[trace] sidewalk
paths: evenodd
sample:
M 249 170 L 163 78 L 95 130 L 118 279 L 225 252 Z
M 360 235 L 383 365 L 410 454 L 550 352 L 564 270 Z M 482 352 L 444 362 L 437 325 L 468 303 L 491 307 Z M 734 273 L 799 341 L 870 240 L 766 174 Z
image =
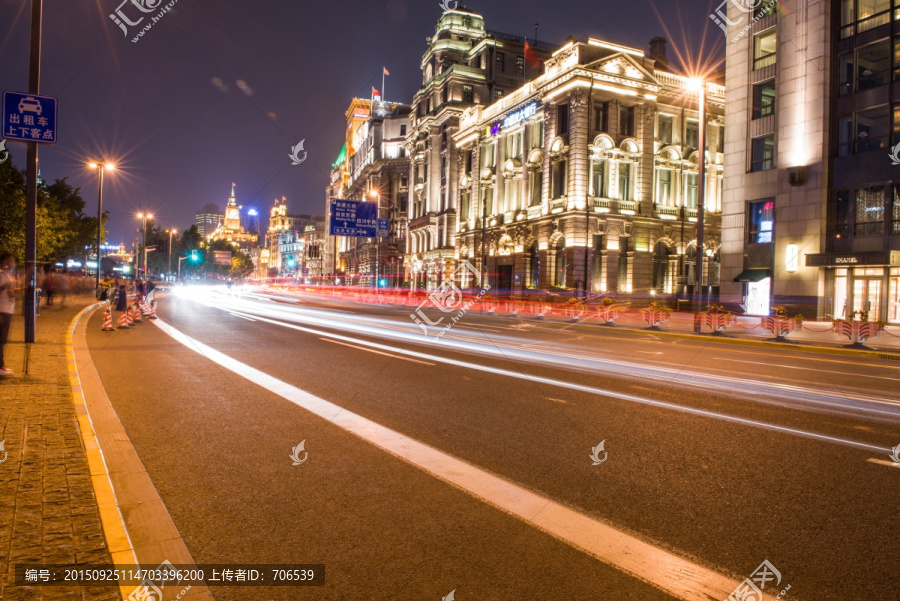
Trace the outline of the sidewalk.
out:
M 24 320 L 17 308 L 5 353 L 7 366 L 14 370 L 15 376 L 0 379 L 0 440 L 4 440 L 8 457 L 0 466 L 0 597 L 6 601 L 76 599 L 103 601 L 121 598 L 117 587 L 14 586 L 14 565 L 18 563 L 49 563 L 112 564 L 104 536 L 87 460 L 75 413 L 72 390 L 69 383 L 64 342 L 65 332 L 75 314 L 94 300 L 92 296 L 69 296 L 66 309 L 42 306 L 36 327 L 37 342 L 31 346 L 28 375 L 24 374 Z

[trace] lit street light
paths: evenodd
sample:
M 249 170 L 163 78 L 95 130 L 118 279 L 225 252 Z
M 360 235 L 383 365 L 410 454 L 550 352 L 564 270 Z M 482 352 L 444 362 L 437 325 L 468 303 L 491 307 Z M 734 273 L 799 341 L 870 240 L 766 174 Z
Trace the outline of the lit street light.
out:
M 168 255 L 168 259 L 167 278 L 171 273 L 171 262 L 172 240 L 172 236 L 176 228 L 170 228 L 165 231 L 170 234 L 169 235 Z
M 136 216 L 142 220 L 142 244 L 146 249 L 146 226 L 147 220 L 153 220 L 153 215 L 149 213 L 138 213 Z M 145 253 L 142 268 L 139 272 L 143 278 L 147 276 L 146 254 Z
M 695 314 L 699 315 L 702 303 L 702 280 L 703 266 L 705 259 L 704 249 L 705 177 L 706 147 L 706 108 L 705 104 L 706 82 L 702 77 L 695 77 L 688 80 L 687 89 L 692 92 L 696 92 L 698 96 L 699 126 L 698 125 L 699 143 L 698 180 L 697 221 L 696 263 L 695 272 Z M 695 331 L 697 335 L 701 333 L 702 324 L 698 317 L 695 321 Z
M 102 224 L 102 204 L 103 194 L 104 172 L 108 170 L 111 171 L 115 169 L 114 164 L 101 161 L 93 161 L 88 165 L 92 169 L 98 169 L 99 175 L 98 212 L 97 239 L 97 261 L 96 284 L 96 294 L 100 294 L 101 260 L 101 246 Z

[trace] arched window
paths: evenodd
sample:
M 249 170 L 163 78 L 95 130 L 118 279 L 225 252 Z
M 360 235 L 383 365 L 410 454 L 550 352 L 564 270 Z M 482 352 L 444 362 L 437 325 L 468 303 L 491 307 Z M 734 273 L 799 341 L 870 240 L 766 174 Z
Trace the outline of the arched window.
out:
M 564 237 L 561 237 L 557 243 L 555 251 L 555 261 L 556 265 L 554 283 L 557 287 L 564 288 L 566 287 L 566 242 Z
M 528 276 L 529 280 L 527 284 L 528 288 L 537 288 L 540 284 L 540 263 L 539 246 L 536 240 L 529 248 L 527 256 L 529 262 L 528 269 Z
M 661 241 L 656 243 L 655 250 L 653 257 L 653 266 L 652 289 L 659 290 L 668 293 L 672 293 L 671 284 L 671 280 L 669 272 L 669 261 L 668 256 L 669 250 L 667 244 Z

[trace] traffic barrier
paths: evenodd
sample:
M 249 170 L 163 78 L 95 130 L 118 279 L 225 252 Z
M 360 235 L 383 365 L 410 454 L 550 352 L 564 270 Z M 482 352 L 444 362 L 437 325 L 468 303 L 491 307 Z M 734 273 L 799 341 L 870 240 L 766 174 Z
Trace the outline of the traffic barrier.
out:
M 156 306 L 156 301 L 154 300 L 150 302 L 149 308 L 148 319 L 154 320 L 157 319 L 155 308 Z
M 144 300 L 140 300 L 138 304 L 139 311 L 142 316 L 149 316 L 150 312 L 148 307 L 145 301 Z
M 111 308 L 107 307 L 104 317 L 104 322 L 103 326 L 102 331 L 115 331 L 112 322 Z
M 127 309 L 121 313 L 120 319 L 118 325 L 118 329 L 125 329 L 130 328 L 130 324 L 128 318 L 128 311 Z
M 143 323 L 143 320 L 141 316 L 141 313 L 138 307 L 137 303 L 134 303 L 132 310 L 132 319 L 134 323 Z

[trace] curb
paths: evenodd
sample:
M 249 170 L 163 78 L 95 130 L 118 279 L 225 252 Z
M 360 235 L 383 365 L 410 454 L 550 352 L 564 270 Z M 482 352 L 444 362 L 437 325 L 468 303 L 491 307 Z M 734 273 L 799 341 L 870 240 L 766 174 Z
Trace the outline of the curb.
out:
M 83 317 L 105 303 L 95 303 L 82 309 L 72 320 L 65 334 L 65 351 L 69 382 L 73 392 L 75 411 L 90 470 L 92 485 L 98 505 L 102 526 L 112 560 L 117 568 L 138 563 L 112 484 L 106 460 L 97 440 L 96 433 L 87 406 L 74 354 L 74 332 Z M 130 593 L 124 586 L 119 586 L 119 592 L 123 599 Z

